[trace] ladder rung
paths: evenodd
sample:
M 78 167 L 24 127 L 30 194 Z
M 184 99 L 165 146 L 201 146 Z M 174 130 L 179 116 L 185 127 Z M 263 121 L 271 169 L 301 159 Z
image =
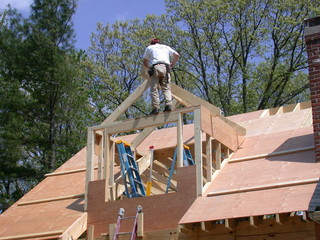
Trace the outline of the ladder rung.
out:
M 134 219 L 136 217 L 134 216 L 130 216 L 121 218 L 122 219 Z
M 132 232 L 124 232 L 120 233 L 115 234 L 117 235 L 123 235 L 132 234 Z
M 142 182 L 139 181 L 135 179 L 132 180 L 135 180 L 133 181 L 142 185 Z

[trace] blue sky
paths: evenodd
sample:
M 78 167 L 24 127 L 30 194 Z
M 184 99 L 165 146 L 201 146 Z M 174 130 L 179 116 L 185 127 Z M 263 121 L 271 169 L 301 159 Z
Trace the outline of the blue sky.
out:
M 127 20 L 137 18 L 144 18 L 146 15 L 151 14 L 160 15 L 165 13 L 165 4 L 163 0 L 149 1 L 151 0 L 78 0 L 78 7 L 74 19 L 74 25 L 77 43 L 74 45 L 78 48 L 87 49 L 90 45 L 90 34 L 95 31 L 98 22 L 104 23 L 113 23 L 118 20 Z M 6 5 L 10 3 L 14 7 L 26 16 L 30 10 L 30 4 L 32 4 L 33 0 L 0 0 L 0 10 L 4 9 Z

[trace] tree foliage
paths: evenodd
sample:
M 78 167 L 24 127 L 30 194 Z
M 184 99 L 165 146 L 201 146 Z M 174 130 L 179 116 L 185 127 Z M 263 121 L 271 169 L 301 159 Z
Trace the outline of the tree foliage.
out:
M 71 20 L 77 3 L 73 0 L 35 0 L 32 6 L 30 17 L 24 20 L 15 11 L 9 8 L 2 15 L 0 49 L 0 79 L 1 83 L 0 118 L 1 123 L 0 132 L 1 151 L 0 176 L 0 206 L 3 210 L 20 197 L 42 178 L 45 173 L 51 172 L 67 160 L 85 145 L 86 139 L 86 126 L 91 125 L 89 112 L 91 111 L 88 101 L 88 92 L 85 87 L 84 72 L 81 68 L 81 63 L 85 59 L 84 53 L 75 51 L 73 45 L 74 40 L 73 29 Z

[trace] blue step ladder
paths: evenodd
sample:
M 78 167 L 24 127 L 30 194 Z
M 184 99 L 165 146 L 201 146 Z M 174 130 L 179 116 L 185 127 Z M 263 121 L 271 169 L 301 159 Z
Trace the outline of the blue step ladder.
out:
M 133 155 L 131 148 L 129 144 L 122 140 L 118 140 L 120 141 L 116 141 L 120 162 L 121 172 L 123 179 L 125 187 L 125 194 L 128 198 L 132 198 L 146 196 L 145 189 L 140 176 L 139 170 Z
M 183 166 L 190 166 L 195 164 L 190 151 L 189 147 L 185 145 L 183 145 Z M 172 177 L 175 171 L 174 172 L 174 167 L 176 162 L 177 154 L 177 146 L 174 153 L 174 155 L 172 163 L 170 170 L 169 176 L 166 189 L 166 193 L 168 193 L 169 190 Z

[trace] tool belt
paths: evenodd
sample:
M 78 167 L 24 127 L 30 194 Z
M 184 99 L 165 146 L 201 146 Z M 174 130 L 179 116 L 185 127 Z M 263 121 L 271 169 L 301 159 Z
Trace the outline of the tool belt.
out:
M 154 64 L 149 68 L 148 72 L 149 76 L 152 76 L 154 73 L 154 67 L 159 64 L 163 64 L 166 65 L 166 69 L 167 79 L 168 77 L 168 73 L 169 75 L 171 68 L 170 70 L 170 65 L 168 63 L 164 62 L 158 62 Z

